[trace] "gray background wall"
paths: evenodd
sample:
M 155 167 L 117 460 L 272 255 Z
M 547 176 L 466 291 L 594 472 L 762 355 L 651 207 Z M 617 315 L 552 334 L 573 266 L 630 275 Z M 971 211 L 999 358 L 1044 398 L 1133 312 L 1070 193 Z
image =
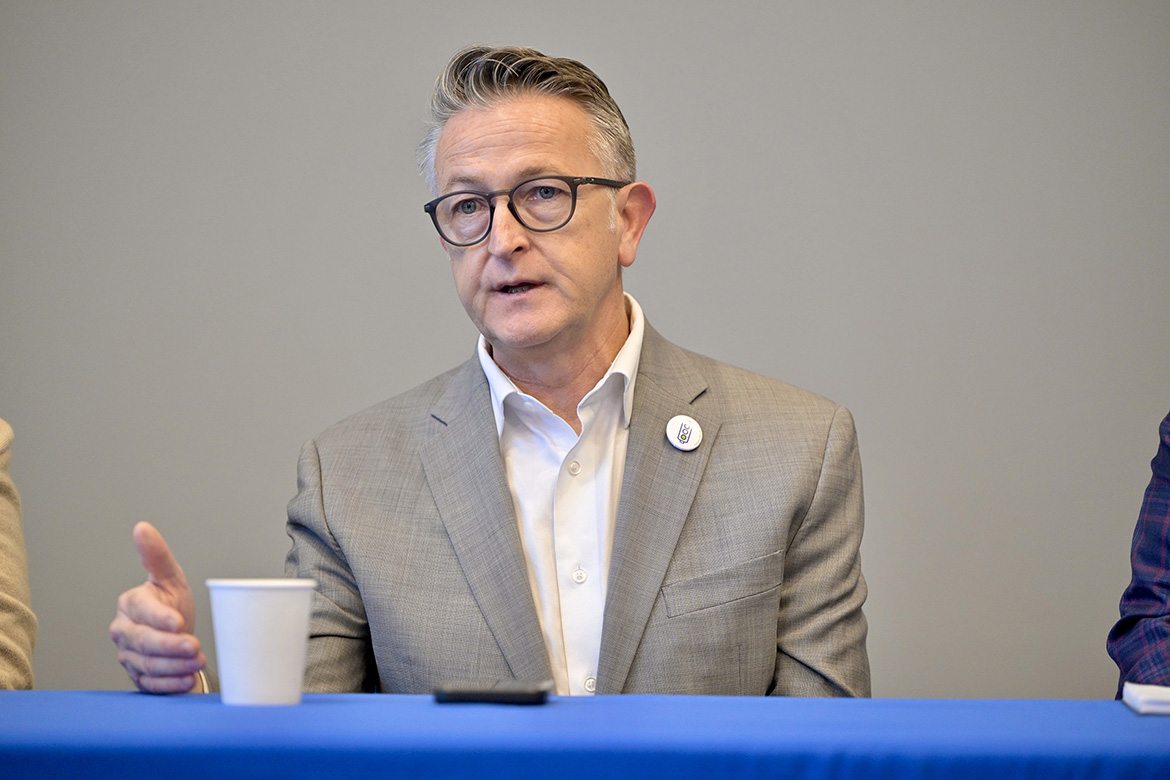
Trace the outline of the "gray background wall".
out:
M 430 197 L 412 161 L 432 80 L 452 51 L 469 42 L 522 43 L 587 62 L 607 81 L 631 123 L 643 178 L 656 188 L 660 205 L 626 281 L 659 331 L 686 346 L 814 390 L 850 406 L 858 422 L 867 489 L 866 569 L 875 695 L 918 697 L 1111 697 L 1116 677 L 1103 645 L 1128 575 L 1128 546 L 1161 419 L 1170 407 L 1170 4 L 1163 2 L 639 2 L 539 3 L 5 2 L 0 4 L 0 408 L 17 432 L 13 473 L 23 495 L 34 604 L 42 622 L 35 671 L 41 688 L 127 688 L 106 633 L 117 593 L 143 579 L 129 536 L 133 522 L 149 518 L 165 533 L 198 588 L 201 637 L 212 644 L 204 578 L 280 575 L 287 542 L 282 529 L 300 444 L 335 420 L 424 380 L 470 355 L 475 335 L 452 291 L 448 265 L 420 205 Z

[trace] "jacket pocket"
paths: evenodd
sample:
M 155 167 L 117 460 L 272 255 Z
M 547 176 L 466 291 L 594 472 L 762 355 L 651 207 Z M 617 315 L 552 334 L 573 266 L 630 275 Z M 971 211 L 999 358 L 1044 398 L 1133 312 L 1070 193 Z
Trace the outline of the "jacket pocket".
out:
M 779 587 L 783 579 L 783 549 L 747 562 L 696 577 L 671 583 L 661 588 L 668 616 L 676 617 L 760 594 Z

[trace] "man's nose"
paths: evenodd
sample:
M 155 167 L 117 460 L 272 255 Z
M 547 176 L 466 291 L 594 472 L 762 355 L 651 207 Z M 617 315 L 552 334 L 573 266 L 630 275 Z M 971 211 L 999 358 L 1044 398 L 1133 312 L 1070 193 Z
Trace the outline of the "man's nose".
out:
M 496 200 L 491 227 L 487 239 L 488 243 L 487 248 L 492 255 L 507 256 L 520 249 L 526 247 L 529 239 L 528 231 L 516 218 L 509 207 L 509 202 L 506 196 L 500 196 Z

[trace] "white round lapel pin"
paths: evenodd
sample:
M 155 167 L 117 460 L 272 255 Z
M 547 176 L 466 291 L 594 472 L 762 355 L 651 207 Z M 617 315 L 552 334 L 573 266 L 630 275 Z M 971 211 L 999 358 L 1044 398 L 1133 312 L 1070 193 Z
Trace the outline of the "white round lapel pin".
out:
M 702 431 L 698 422 L 689 416 L 677 415 L 668 422 L 666 429 L 666 436 L 672 446 L 681 451 L 691 451 L 697 448 L 702 440 Z

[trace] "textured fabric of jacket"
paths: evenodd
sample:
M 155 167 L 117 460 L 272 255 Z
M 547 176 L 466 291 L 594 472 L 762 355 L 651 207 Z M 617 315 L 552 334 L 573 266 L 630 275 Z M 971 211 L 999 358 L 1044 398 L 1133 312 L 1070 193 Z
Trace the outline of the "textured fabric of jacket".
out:
M 20 499 L 9 474 L 13 433 L 8 423 L 0 418 L 0 689 L 28 689 L 33 687 L 32 661 L 37 629 L 37 621 L 31 609 L 26 552 L 22 532 Z
M 636 386 L 603 624 L 597 693 L 870 695 L 859 547 L 863 529 L 862 482 L 854 425 L 848 410 L 812 393 L 691 353 L 668 342 L 647 326 Z M 298 465 L 299 494 L 289 503 L 287 575 L 317 579 L 305 690 L 428 693 L 443 681 L 551 678 L 506 477 L 486 380 L 475 356 L 462 366 L 341 422 L 304 446 Z M 701 425 L 702 444 L 690 452 L 673 448 L 666 438 L 667 421 L 683 413 Z
M 1146 491 L 1133 537 L 1131 551 L 1132 578 L 1120 601 L 1120 618 L 1109 635 L 1107 646 L 1120 671 L 1118 698 L 1125 681 L 1170 686 L 1170 413 L 1161 423 L 1159 448 L 1151 464 L 1152 476 Z

